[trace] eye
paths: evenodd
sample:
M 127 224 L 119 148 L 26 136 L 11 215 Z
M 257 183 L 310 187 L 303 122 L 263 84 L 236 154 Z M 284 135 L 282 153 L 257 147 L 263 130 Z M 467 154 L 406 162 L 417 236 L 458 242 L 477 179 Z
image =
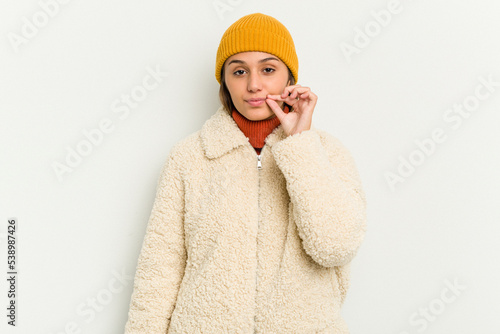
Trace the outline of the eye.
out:
M 238 76 L 240 75 L 236 73 L 241 72 L 243 72 L 243 70 L 238 70 L 232 73 L 235 75 Z
M 267 67 L 269 68 L 264 69 L 267 70 L 272 70 L 268 72 L 266 73 L 271 73 L 275 71 L 275 69 L 271 68 Z

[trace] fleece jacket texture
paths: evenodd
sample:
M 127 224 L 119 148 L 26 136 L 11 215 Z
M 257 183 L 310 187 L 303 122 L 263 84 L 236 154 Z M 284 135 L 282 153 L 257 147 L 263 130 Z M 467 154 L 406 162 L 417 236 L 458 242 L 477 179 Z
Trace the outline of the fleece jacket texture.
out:
M 172 147 L 159 176 L 156 195 L 137 264 L 125 333 L 148 334 L 205 333 L 350 333 L 340 313 L 349 285 L 350 263 L 358 251 L 366 233 L 366 198 L 353 158 L 346 148 L 336 137 L 315 127 L 287 137 L 280 124 L 266 138 L 259 156 L 228 111 L 221 107 L 204 124 L 201 129 L 187 136 Z

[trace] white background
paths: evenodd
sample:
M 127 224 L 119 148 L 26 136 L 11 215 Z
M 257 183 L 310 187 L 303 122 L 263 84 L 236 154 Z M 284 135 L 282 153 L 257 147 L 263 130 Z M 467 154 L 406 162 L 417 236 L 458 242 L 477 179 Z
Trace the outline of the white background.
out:
M 257 11 L 277 18 L 288 28 L 294 39 L 300 64 L 298 84 L 309 87 L 319 96 L 312 123 L 338 137 L 349 148 L 357 164 L 368 199 L 368 228 L 366 239 L 352 265 L 351 285 L 342 312 L 352 334 L 455 333 L 499 333 L 500 295 L 500 243 L 500 97 L 500 3 L 495 0 L 401 1 L 390 6 L 391 1 L 146 1 L 71 1 L 66 4 L 52 3 L 53 16 L 46 15 L 38 1 L 0 1 L 0 241 L 1 245 L 0 326 L 1 333 L 124 333 L 136 264 L 154 198 L 157 179 L 171 145 L 200 128 L 220 105 L 214 72 L 216 51 L 222 34 L 238 18 Z M 12 217 L 18 218 L 17 243 L 18 276 L 17 327 L 7 326 L 6 221 Z M 53 166 L 65 163 L 68 153 L 86 142 L 83 131 L 95 129 L 107 118 L 113 127 L 72 169 L 58 178 Z M 113 103 L 123 107 L 122 95 L 138 92 L 149 67 L 169 74 L 127 114 L 113 111 Z M 416 165 L 391 187 L 387 174 L 396 175 L 404 159 Z M 453 106 L 468 103 L 469 117 L 453 112 Z M 433 132 L 441 129 L 444 140 L 429 145 Z M 357 46 L 357 52 L 347 56 L 340 47 Z M 420 149 L 416 142 L 426 142 L 428 150 Z M 480 80 L 493 82 L 489 90 L 482 84 Z M 392 9 L 390 18 L 379 13 Z M 34 31 L 25 26 L 36 23 Z M 360 32 L 371 34 L 363 40 Z M 458 286 L 453 293 L 448 284 Z M 218 11 L 214 5 L 227 7 Z

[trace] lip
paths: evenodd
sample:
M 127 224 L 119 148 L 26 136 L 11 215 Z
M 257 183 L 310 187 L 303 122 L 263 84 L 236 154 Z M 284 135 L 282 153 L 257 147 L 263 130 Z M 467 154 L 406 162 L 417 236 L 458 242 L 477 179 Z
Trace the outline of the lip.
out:
M 253 106 L 258 106 L 262 105 L 265 101 L 265 98 L 254 98 L 246 100 L 246 102 Z

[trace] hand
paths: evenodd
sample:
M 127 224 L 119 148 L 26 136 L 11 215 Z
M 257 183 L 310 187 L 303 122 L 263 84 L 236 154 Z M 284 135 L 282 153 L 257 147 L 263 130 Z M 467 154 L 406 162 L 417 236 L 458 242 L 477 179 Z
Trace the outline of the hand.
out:
M 266 102 L 276 115 L 280 121 L 287 136 L 299 133 L 310 129 L 312 122 L 312 116 L 318 97 L 311 91 L 309 87 L 303 87 L 297 84 L 286 87 L 281 95 L 274 95 L 268 94 L 267 97 Z M 282 101 L 293 107 L 294 112 L 285 113 L 275 101 Z

